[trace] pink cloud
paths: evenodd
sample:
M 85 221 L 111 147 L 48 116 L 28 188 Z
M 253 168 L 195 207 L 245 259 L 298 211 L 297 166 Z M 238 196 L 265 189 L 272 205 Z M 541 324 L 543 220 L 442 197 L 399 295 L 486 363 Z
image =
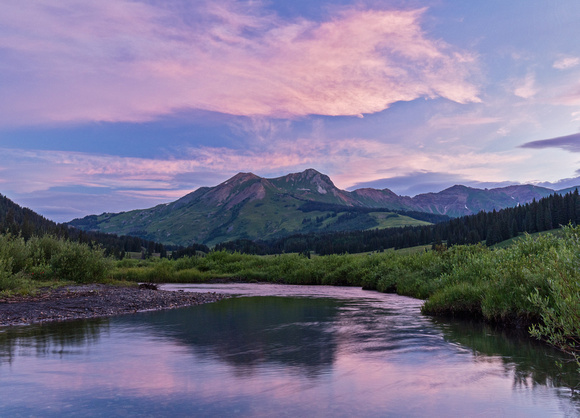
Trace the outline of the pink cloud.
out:
M 553 67 L 554 68 L 562 70 L 565 70 L 576 67 L 576 66 L 580 65 L 580 57 L 573 57 L 567 56 L 569 57 L 563 57 L 554 62 Z
M 481 116 L 476 114 L 462 114 L 464 115 L 448 116 L 438 116 L 431 118 L 428 122 L 431 127 L 443 129 L 453 128 L 461 126 L 476 126 L 481 125 L 494 124 L 502 122 L 502 119 L 498 117 Z
M 267 14 L 257 6 L 244 6 L 229 1 L 197 2 L 187 6 L 187 10 L 174 10 L 165 3 L 156 4 L 124 0 L 102 0 L 93 4 L 75 0 L 29 1 L 25 6 L 5 1 L 0 6 L 0 45 L 6 52 L 0 76 L 8 81 L 0 98 L 0 124 L 21 124 L 93 120 L 104 121 L 143 121 L 184 108 L 194 108 L 239 115 L 296 116 L 311 114 L 336 115 L 356 115 L 381 111 L 396 101 L 442 97 L 461 103 L 479 102 L 477 87 L 469 81 L 476 64 L 475 57 L 440 41 L 430 39 L 421 27 L 422 9 L 409 11 L 353 9 L 336 13 L 332 19 L 321 23 L 302 19 L 288 22 Z
M 557 105 L 574 106 L 580 106 L 580 84 L 573 85 L 571 84 L 566 88 L 562 88 L 551 100 L 552 103 Z M 572 115 L 576 117 L 578 115 L 574 114 Z
M 523 79 L 518 81 L 513 91 L 515 95 L 524 99 L 529 99 L 534 97 L 538 93 L 538 89 L 536 87 L 536 79 L 534 74 L 530 73 Z
M 1 149 L 0 163 L 6 172 L 6 186 L 8 190 L 17 190 L 21 193 L 33 193 L 57 187 L 69 187 L 78 186 L 116 190 L 132 196 L 155 197 L 164 201 L 173 200 L 200 186 L 214 186 L 199 179 L 182 182 L 177 178 L 190 173 L 219 173 L 223 180 L 240 171 L 252 171 L 263 176 L 275 176 L 314 167 L 330 175 L 337 185 L 342 188 L 379 178 L 393 177 L 427 169 L 491 181 L 501 179 L 503 167 L 507 164 L 513 165 L 522 162 L 526 157 L 508 153 L 474 153 L 467 147 L 456 147 L 452 153 L 433 153 L 402 145 L 386 145 L 379 141 L 353 138 L 337 140 L 303 138 L 295 140 L 281 140 L 241 151 L 227 148 L 201 147 L 183 150 L 181 158 L 153 159 L 58 151 L 35 151 L 12 149 Z

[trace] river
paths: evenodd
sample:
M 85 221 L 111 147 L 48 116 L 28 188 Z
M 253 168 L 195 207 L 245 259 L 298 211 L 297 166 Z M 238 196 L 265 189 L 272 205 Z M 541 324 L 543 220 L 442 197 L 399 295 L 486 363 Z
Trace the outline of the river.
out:
M 220 284 L 216 285 L 167 285 L 162 288 L 230 293 L 239 297 L 194 307 L 100 319 L 0 329 L 0 416 L 269 416 L 280 417 L 317 416 L 348 417 L 428 416 L 521 417 L 580 416 L 580 397 L 569 388 L 579 384 L 579 376 L 571 363 L 558 368 L 559 353 L 526 337 L 506 333 L 483 324 L 430 318 L 420 314 L 421 300 L 345 287 L 299 286 L 264 284 Z

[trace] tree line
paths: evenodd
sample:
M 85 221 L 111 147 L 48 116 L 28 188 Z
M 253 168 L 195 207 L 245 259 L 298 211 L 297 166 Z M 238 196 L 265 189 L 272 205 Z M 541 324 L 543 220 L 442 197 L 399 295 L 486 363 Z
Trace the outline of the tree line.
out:
M 564 195 L 557 194 L 523 205 L 498 211 L 485 212 L 448 220 L 447 216 L 396 211 L 400 214 L 436 223 L 428 226 L 412 226 L 383 229 L 351 230 L 303 233 L 269 240 L 254 240 L 242 239 L 217 244 L 215 249 L 249 254 L 316 253 L 321 255 L 380 251 L 390 248 L 400 249 L 422 245 L 438 246 L 444 243 L 449 246 L 484 242 L 490 246 L 525 232 L 531 233 L 549 230 L 571 223 L 575 225 L 580 223 L 580 197 L 577 189 Z M 209 252 L 210 248 L 202 244 L 194 244 L 188 247 L 169 246 L 134 236 L 121 236 L 93 231 L 85 231 L 51 221 L 27 208 L 23 208 L 0 194 L 0 231 L 22 236 L 26 241 L 33 236 L 49 235 L 91 245 L 99 245 L 105 250 L 105 254 L 120 259 L 130 252 L 142 252 L 144 257 L 158 252 L 163 258 L 172 250 L 171 259 Z M 305 213 L 319 210 L 364 214 L 378 209 L 343 207 L 321 203 L 314 202 L 305 204 L 302 209 Z
M 549 230 L 571 223 L 575 225 L 580 222 L 580 198 L 577 189 L 565 195 L 555 194 L 526 204 L 491 212 L 482 212 L 427 226 L 413 226 L 395 228 L 321 233 L 296 234 L 279 239 L 263 241 L 254 241 L 243 239 L 217 244 L 216 250 L 236 251 L 249 254 L 276 254 L 294 252 L 307 254 L 312 251 L 321 255 L 378 251 L 390 248 L 400 249 L 422 245 L 440 245 L 444 243 L 448 246 L 485 242 L 489 246 L 514 237 L 525 232 L 532 233 Z
M 69 240 L 74 242 L 85 243 L 91 246 L 101 246 L 104 250 L 106 255 L 121 259 L 129 252 L 142 252 L 143 256 L 147 257 L 154 253 L 158 253 L 163 257 L 167 256 L 169 250 L 182 248 L 166 246 L 160 243 L 133 236 L 121 236 L 93 231 L 85 231 L 52 221 L 27 208 L 21 207 L 6 197 L 0 194 L 0 233 L 9 233 L 14 236 L 21 236 L 27 242 L 32 236 L 41 237 L 47 235 Z M 206 251 L 210 250 L 205 246 Z

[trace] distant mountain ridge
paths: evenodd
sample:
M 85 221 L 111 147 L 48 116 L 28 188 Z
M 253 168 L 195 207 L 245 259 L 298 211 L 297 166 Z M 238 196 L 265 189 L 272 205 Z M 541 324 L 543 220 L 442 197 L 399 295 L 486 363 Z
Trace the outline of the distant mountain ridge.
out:
M 238 238 L 263 239 L 304 231 L 311 231 L 336 228 L 367 229 L 375 227 L 414 225 L 422 221 L 401 217 L 395 221 L 396 214 L 388 215 L 386 210 L 411 211 L 444 215 L 455 217 L 521 205 L 557 192 L 551 189 L 529 185 L 521 185 L 485 190 L 456 185 L 437 193 L 420 194 L 414 197 L 400 196 L 388 189 L 379 190 L 368 188 L 358 189 L 351 192 L 338 189 L 329 177 L 313 169 L 308 169 L 302 172 L 271 179 L 262 178 L 252 173 L 241 173 L 214 187 L 202 187 L 171 203 L 159 205 L 149 209 L 117 213 L 106 213 L 73 220 L 68 224 L 81 229 L 137 236 L 168 244 L 188 245 L 192 243 L 212 244 Z M 337 210 L 328 210 L 321 207 L 319 212 L 302 211 L 301 207 L 308 201 L 345 207 L 377 209 L 377 213 L 369 212 L 348 224 L 346 218 L 337 217 Z

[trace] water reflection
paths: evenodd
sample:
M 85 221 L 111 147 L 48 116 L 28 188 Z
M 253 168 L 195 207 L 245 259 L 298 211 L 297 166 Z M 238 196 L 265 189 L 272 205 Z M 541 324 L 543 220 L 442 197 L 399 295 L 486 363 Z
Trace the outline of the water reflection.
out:
M 203 309 L 192 308 L 146 314 L 148 324 L 158 337 L 177 341 L 185 346 L 194 348 L 197 354 L 218 359 L 236 368 L 237 373 L 251 373 L 257 367 L 265 363 L 275 363 L 299 369 L 308 376 L 315 376 L 322 373 L 333 363 L 337 346 L 331 326 L 339 312 L 341 302 L 333 299 L 316 299 L 269 297 L 250 297 L 227 300 L 205 306 Z M 126 326 L 143 322 L 143 317 L 125 317 L 119 320 Z
M 79 353 L 84 346 L 97 344 L 102 333 L 108 330 L 108 319 L 94 319 L 96 320 L 77 321 L 47 324 L 43 326 L 28 326 L 0 328 L 0 366 L 4 363 L 11 363 L 15 356 L 28 356 L 45 357 L 55 355 L 68 355 Z
M 294 297 L 290 287 L 271 289 L 274 296 L 244 297 L 183 309 L 94 320 L 5 329 L 0 332 L 0 416 L 126 415 L 187 416 L 269 416 L 274 415 L 303 416 L 407 416 L 492 415 L 527 416 L 578 415 L 580 402 L 564 388 L 577 384 L 577 374 L 564 375 L 553 364 L 559 354 L 526 338 L 519 338 L 480 324 L 457 321 L 436 320 L 419 314 L 420 301 L 349 288 L 310 288 L 312 298 Z M 268 294 L 268 287 L 249 287 L 248 294 Z M 308 289 L 303 287 L 296 291 L 301 297 Z
M 540 342 L 530 338 L 525 330 L 516 331 L 503 329 L 496 326 L 475 321 L 452 319 L 434 319 L 434 323 L 441 329 L 446 339 L 451 342 L 463 345 L 472 349 L 475 361 L 487 361 L 491 358 L 500 359 L 507 374 L 513 372 L 514 386 L 526 386 L 541 385 L 553 387 L 574 388 L 580 388 L 580 376 L 577 370 L 577 366 L 559 352 Z M 562 363 L 561 368 L 555 366 L 556 362 Z M 572 393 L 576 398 L 579 394 Z

